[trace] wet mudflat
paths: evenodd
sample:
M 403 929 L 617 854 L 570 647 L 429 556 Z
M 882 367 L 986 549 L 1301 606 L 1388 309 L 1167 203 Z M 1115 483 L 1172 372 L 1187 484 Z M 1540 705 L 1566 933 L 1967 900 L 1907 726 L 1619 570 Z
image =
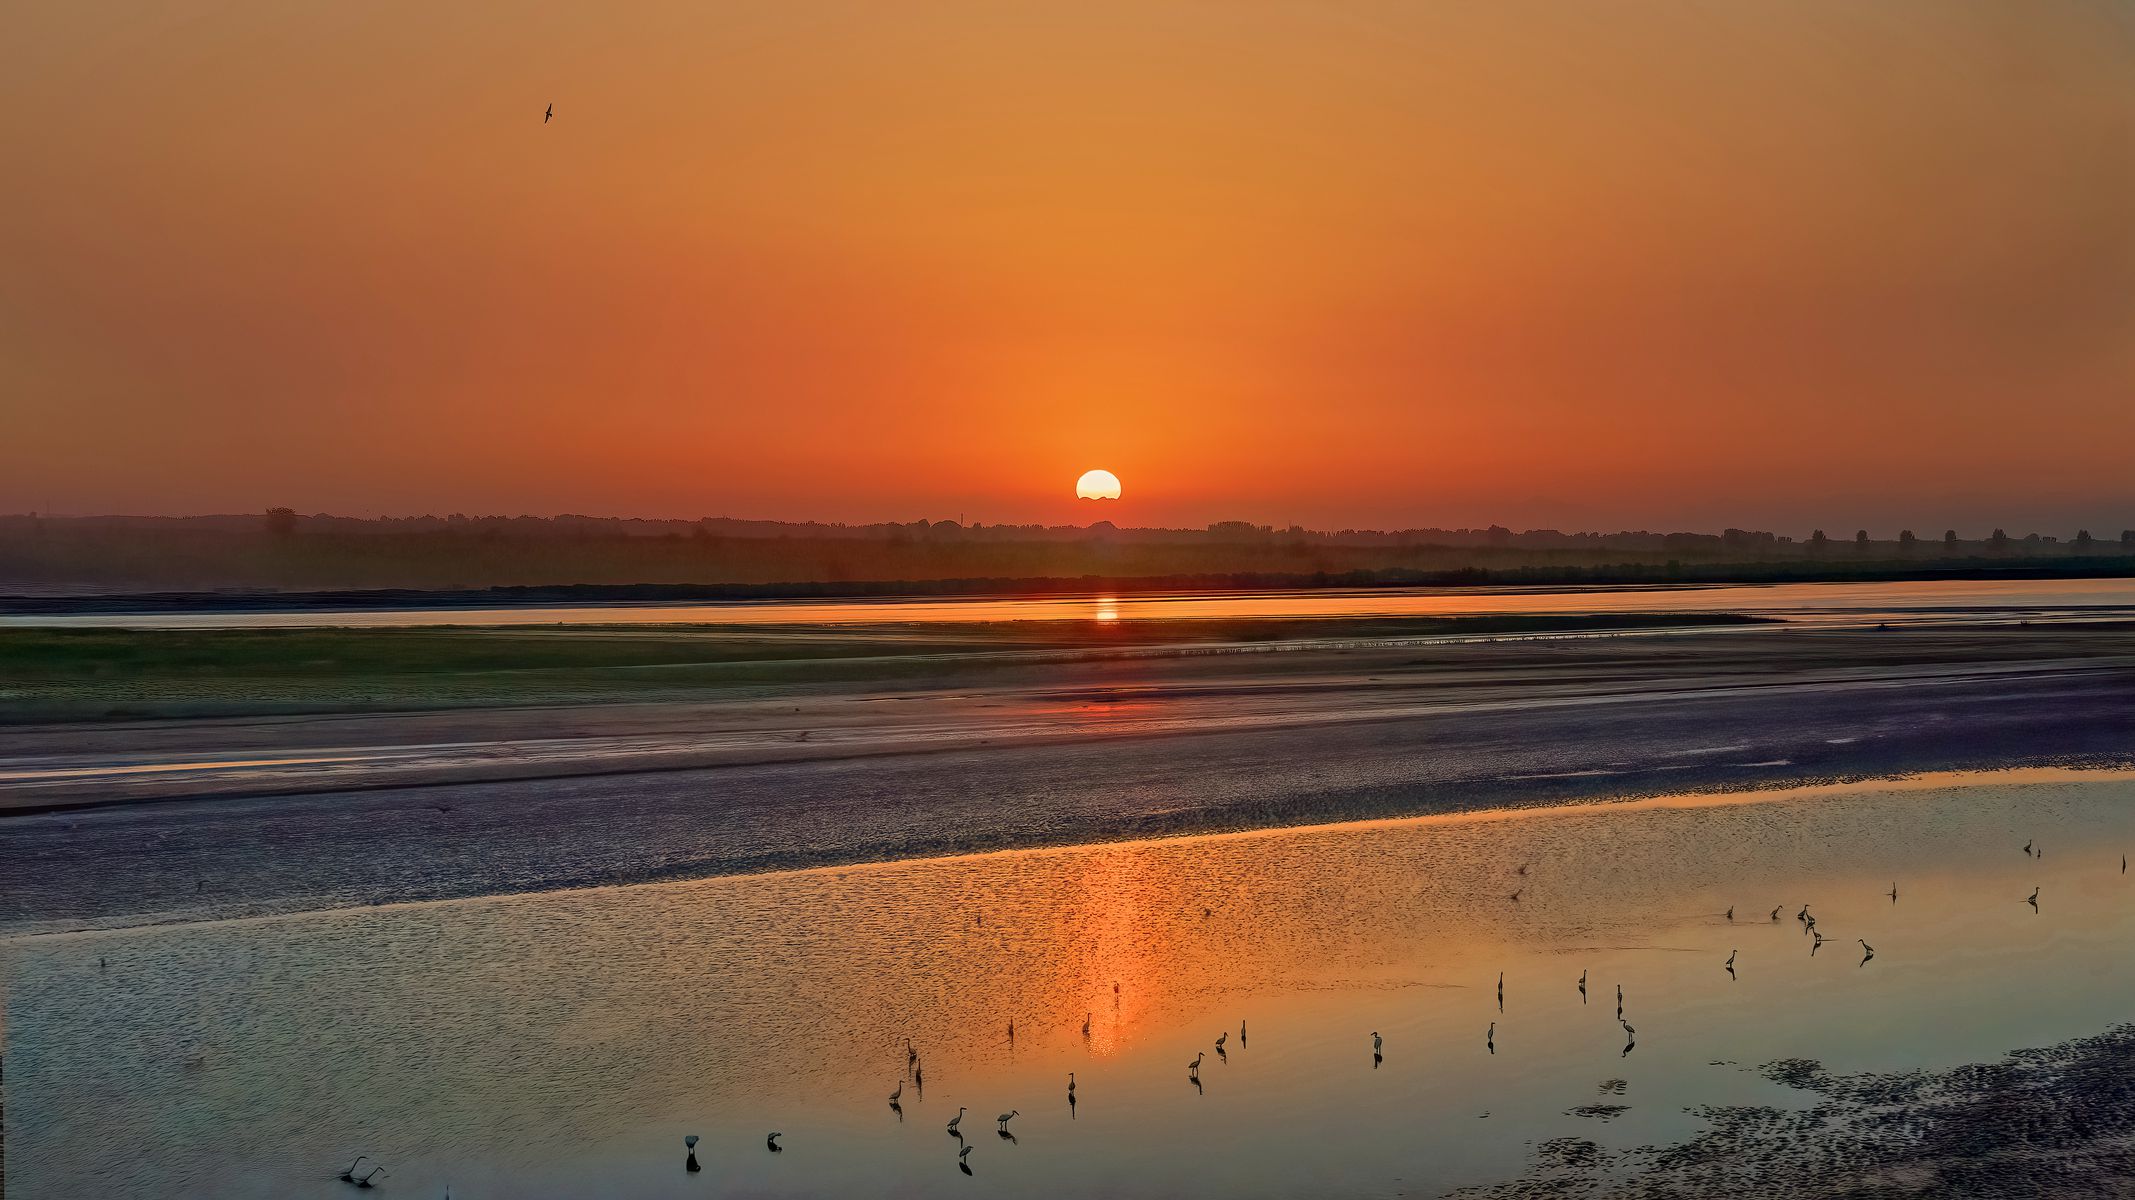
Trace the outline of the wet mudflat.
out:
M 2069 1196 L 2125 1187 L 2127 941 L 2135 900 L 2119 854 L 2135 845 L 2135 786 L 2123 772 L 2037 771 L 1488 812 L 945 857 L 756 875 L 13 937 L 6 945 L 8 1181 L 19 1195 L 340 1195 L 334 1174 L 360 1153 L 387 1165 L 391 1194 L 468 1196 L 940 1194 L 1161 1195 L 1706 1194 L 1722 1183 L 1762 1195 L 2008 1194 L 2010 1181 L 2055 1179 Z M 683 1170 L 687 1133 L 704 1170 Z M 964 1142 L 943 1130 L 962 1107 Z

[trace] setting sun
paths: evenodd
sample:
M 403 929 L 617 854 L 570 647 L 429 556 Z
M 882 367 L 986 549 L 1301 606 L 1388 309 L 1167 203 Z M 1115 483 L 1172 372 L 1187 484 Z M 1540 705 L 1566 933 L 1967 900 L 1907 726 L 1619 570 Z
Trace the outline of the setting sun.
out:
M 1078 499 L 1119 499 L 1121 492 L 1120 481 L 1112 472 L 1101 469 L 1094 469 L 1084 473 L 1077 481 L 1076 494 Z

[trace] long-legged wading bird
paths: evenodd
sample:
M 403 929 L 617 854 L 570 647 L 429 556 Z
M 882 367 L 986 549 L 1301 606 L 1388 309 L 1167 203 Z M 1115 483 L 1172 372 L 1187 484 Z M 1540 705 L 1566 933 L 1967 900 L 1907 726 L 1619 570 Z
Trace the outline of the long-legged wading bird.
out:
M 948 1133 L 955 1135 L 960 1133 L 960 1124 L 967 1110 L 961 1106 L 957 1115 L 948 1121 L 946 1127 Z
M 1620 1024 L 1628 1037 L 1635 1037 L 1635 1028 L 1627 1022 L 1620 1018 Z
M 1734 919 L 1734 909 L 1731 905 L 1726 911 L 1725 918 L 1731 923 Z
M 1075 1073 L 1070 1071 L 1067 1089 L 1067 1094 L 1072 1098 L 1076 1092 L 1076 1086 Z
M 2027 899 L 2026 902 L 2036 909 L 2038 904 L 2038 899 L 2040 888 L 2036 885 L 2034 890 Z
M 700 1139 L 698 1135 L 692 1134 L 685 1137 L 686 1154 L 685 1171 L 691 1173 L 699 1172 L 701 1168 L 694 1152 L 694 1148 Z
M 1196 1059 L 1188 1064 L 1189 1074 L 1197 1077 L 1199 1069 L 1205 1056 L 1205 1053 L 1197 1052 Z
M 908 1068 L 917 1064 L 919 1057 L 910 1040 L 907 1038 L 907 1058 Z
M 1486 1032 L 1486 1047 L 1490 1052 L 1494 1054 L 1494 1036 L 1495 1024 L 1493 1021 Z
M 344 1182 L 354 1182 L 354 1169 L 366 1159 L 368 1155 L 359 1155 L 350 1166 L 338 1175 L 338 1179 Z
M 894 1105 L 899 1103 L 904 1087 L 904 1083 L 900 1080 L 895 1088 L 888 1098 L 889 1102 Z
M 1727 969 L 1732 970 L 1735 964 L 1736 958 L 1739 952 L 1738 950 L 1731 950 L 1730 956 L 1726 961 L 1725 965 Z
M 1219 1035 L 1215 1041 L 1214 1046 L 1219 1056 L 1223 1054 L 1228 1036 L 1227 1030 Z
M 1014 1117 L 1018 1115 L 1018 1110 L 1011 1109 L 1010 1111 L 999 1115 L 997 1118 L 997 1128 L 1005 1131 L 1008 1122 Z
M 1780 918 L 1783 906 L 1773 908 L 1771 915 L 1771 920 L 1776 923 Z
M 1372 1036 L 1374 1054 L 1382 1053 L 1383 1045 L 1383 1040 L 1381 1036 L 1377 1031 L 1373 1031 Z
M 1894 880 L 1892 888 L 1888 894 L 1894 903 L 1898 900 L 1898 886 Z

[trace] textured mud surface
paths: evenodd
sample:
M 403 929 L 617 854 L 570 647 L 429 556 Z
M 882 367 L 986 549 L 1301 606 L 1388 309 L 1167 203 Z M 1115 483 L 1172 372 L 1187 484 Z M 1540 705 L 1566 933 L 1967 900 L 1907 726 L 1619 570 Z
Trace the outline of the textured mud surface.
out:
M 1817 1102 L 1803 1110 L 1748 1106 L 1695 1109 L 1710 1128 L 1680 1145 L 1612 1152 L 1584 1139 L 1562 1138 L 1539 1144 L 1529 1172 L 1513 1182 L 1455 1193 L 1472 1198 L 1611 1197 L 1668 1200 L 1724 1196 L 1848 1198 L 1921 1197 L 2091 1197 L 2135 1194 L 2135 1026 L 2123 1025 L 2094 1037 L 1946 1071 L 1833 1076 L 1809 1060 L 1786 1060 L 1759 1068 L 1768 1079 L 1815 1094 Z

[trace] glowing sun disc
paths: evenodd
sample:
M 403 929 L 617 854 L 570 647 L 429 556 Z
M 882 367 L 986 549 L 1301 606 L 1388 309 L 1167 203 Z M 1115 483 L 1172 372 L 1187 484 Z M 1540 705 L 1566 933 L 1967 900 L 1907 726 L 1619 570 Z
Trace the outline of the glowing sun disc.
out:
M 1077 481 L 1076 494 L 1078 499 L 1119 499 L 1121 492 L 1120 480 L 1108 470 L 1094 469 L 1084 473 Z

